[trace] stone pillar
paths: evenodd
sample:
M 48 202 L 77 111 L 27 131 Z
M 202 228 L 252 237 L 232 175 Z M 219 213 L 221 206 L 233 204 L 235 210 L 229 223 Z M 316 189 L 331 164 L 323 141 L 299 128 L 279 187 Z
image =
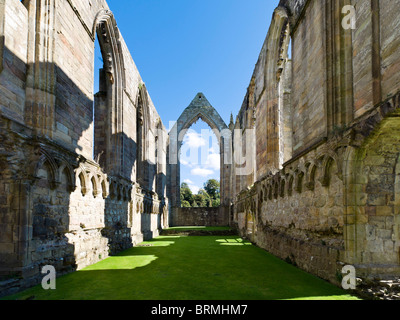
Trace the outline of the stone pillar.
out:
M 56 0 L 42 0 L 38 1 L 29 1 L 28 7 L 29 15 L 28 56 L 28 65 L 29 65 L 26 82 L 26 107 L 25 118 L 26 124 L 34 128 L 38 135 L 44 135 L 52 138 L 55 127 L 55 101 L 56 81 L 57 75 L 55 67 L 54 53 L 55 49 L 55 15 Z

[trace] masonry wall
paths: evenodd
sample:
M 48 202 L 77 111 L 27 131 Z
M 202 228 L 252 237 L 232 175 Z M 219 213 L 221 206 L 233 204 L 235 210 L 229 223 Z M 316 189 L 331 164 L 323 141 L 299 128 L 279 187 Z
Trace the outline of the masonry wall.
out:
M 196 226 L 217 227 L 219 226 L 224 227 L 229 226 L 229 217 L 228 212 L 225 211 L 224 208 L 177 208 L 176 216 L 175 214 L 174 219 L 174 226 Z
M 46 265 L 53 265 L 59 275 L 83 268 L 155 236 L 168 225 L 168 200 L 166 196 L 166 156 L 167 134 L 148 93 L 106 1 L 33 1 L 1 0 L 0 5 L 0 207 L 0 295 L 7 294 L 38 283 L 41 278 L 41 268 Z M 94 71 L 94 39 L 98 37 L 105 63 L 101 72 Z M 138 141 L 138 129 L 151 133 L 148 140 Z M 100 93 L 93 92 L 95 76 L 100 78 Z M 141 151 L 142 172 L 137 170 L 139 147 Z M 143 101 L 140 112 L 138 100 Z M 156 149 L 159 160 L 155 159 Z
M 251 241 L 280 258 L 332 282 L 338 281 L 336 271 L 340 266 L 339 262 L 343 261 L 345 248 L 344 237 L 344 201 L 343 197 L 344 187 L 341 175 L 335 160 L 329 157 L 329 152 L 323 147 L 319 147 L 300 160 L 294 161 L 285 170 L 256 182 L 249 191 L 242 191 L 237 197 L 234 212 L 234 219 L 241 234 L 246 235 Z M 314 158 L 319 158 L 325 163 L 327 167 L 315 165 Z
M 325 4 L 320 1 L 311 1 L 306 14 L 292 36 L 292 40 L 293 48 L 292 52 L 293 66 L 293 76 L 292 80 L 293 90 L 292 104 L 293 116 L 293 153 L 297 155 L 314 144 L 322 138 L 326 136 L 327 126 L 326 115 L 325 111 L 326 107 L 326 88 L 325 83 L 326 73 L 325 66 L 326 56 L 324 36 L 324 16 Z
M 242 107 L 236 119 L 235 128 L 244 132 L 249 129 L 255 130 L 256 153 L 247 155 L 257 163 L 254 172 L 241 174 L 241 166 L 234 167 L 234 221 L 241 233 L 258 245 L 285 260 L 334 283 L 340 284 L 340 271 L 345 263 L 356 266 L 358 276 L 368 278 L 387 278 L 398 276 L 400 269 L 400 245 L 397 201 L 398 195 L 397 162 L 400 155 L 398 145 L 399 72 L 399 32 L 397 15 L 400 7 L 389 1 L 282 1 L 275 11 L 269 31 L 259 57 Z M 356 11 L 356 29 L 342 28 L 342 20 L 346 15 L 341 12 L 344 5 L 353 5 Z M 247 121 L 252 114 L 256 114 L 254 123 Z
M 19 121 L 23 120 L 25 97 L 24 83 L 26 75 L 27 49 L 28 33 L 27 34 L 28 25 L 27 21 L 28 13 L 25 7 L 18 1 L 12 2 L 4 0 L 0 2 L 1 17 L 0 26 L 0 68 L 1 72 L 0 77 L 0 83 L 3 94 L 0 96 L 1 102 L 1 111 Z M 17 42 L 15 35 L 19 35 Z

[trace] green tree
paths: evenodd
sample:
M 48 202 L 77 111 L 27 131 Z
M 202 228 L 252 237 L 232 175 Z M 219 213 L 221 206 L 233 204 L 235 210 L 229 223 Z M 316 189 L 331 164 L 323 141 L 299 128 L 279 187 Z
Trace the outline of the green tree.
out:
M 212 203 L 212 207 L 219 207 L 220 205 L 220 198 L 213 200 Z
M 211 199 L 215 199 L 219 198 L 220 192 L 220 182 L 214 179 L 209 179 L 204 185 L 204 190 L 210 195 Z
M 205 192 L 209 195 L 210 199 L 210 206 L 215 207 L 219 207 L 220 205 L 220 182 L 214 179 L 210 179 L 204 184 L 204 188 Z
M 184 203 L 185 205 L 185 207 L 192 207 L 193 206 L 194 198 L 193 194 L 187 183 L 182 183 L 181 185 L 181 189 L 180 196 L 182 207 Z M 188 205 L 189 203 L 189 206 Z
M 191 206 L 189 202 L 185 200 L 184 199 L 181 203 L 182 208 L 190 208 Z
M 205 204 L 204 207 L 212 207 L 212 200 L 210 196 L 204 189 L 200 189 L 198 194 L 203 196 L 205 200 Z
M 204 189 L 199 190 L 198 194 L 194 195 L 187 183 L 182 183 L 181 186 L 181 194 L 180 192 L 181 206 L 184 207 L 220 207 L 220 182 L 214 179 L 209 179 L 204 185 Z
M 194 194 L 194 198 L 199 207 L 207 207 L 209 202 L 207 198 L 204 193 L 200 193 L 199 191 L 199 194 L 195 195 Z

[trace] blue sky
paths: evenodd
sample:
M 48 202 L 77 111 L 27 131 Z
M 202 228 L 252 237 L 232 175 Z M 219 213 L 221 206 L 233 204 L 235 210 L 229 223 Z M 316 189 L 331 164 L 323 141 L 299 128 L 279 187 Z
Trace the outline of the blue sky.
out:
M 273 12 L 279 2 L 278 0 L 253 0 L 247 1 L 229 0 L 108 0 L 108 4 L 113 12 L 120 30 L 164 124 L 168 130 L 170 121 L 176 121 L 198 92 L 202 92 L 228 125 L 231 113 L 236 116 L 241 106 L 263 43 L 267 34 Z M 181 166 L 181 181 L 190 180 L 195 191 L 209 178 L 219 178 L 219 172 L 215 167 L 216 158 L 212 145 L 208 149 L 211 155 L 211 162 L 204 165 L 194 173 L 207 173 L 214 172 L 207 176 L 193 174 L 194 165 Z M 198 123 L 192 127 L 199 135 L 202 129 L 208 128 L 206 124 Z M 98 67 L 100 59 L 94 59 Z M 196 140 L 196 136 L 194 133 L 190 138 Z M 197 141 L 203 144 L 200 137 Z

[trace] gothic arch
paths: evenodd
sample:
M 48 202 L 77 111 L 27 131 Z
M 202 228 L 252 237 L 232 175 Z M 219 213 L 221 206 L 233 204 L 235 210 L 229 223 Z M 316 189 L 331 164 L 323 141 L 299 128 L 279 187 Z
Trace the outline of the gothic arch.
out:
M 48 172 L 49 176 L 48 181 L 51 189 L 55 189 L 57 187 L 57 183 L 59 180 L 58 173 L 59 169 L 57 164 L 54 158 L 49 152 L 42 148 L 41 147 L 40 152 L 41 155 L 37 163 L 35 164 L 33 172 L 34 172 L 34 177 L 37 179 L 39 175 L 39 170 L 43 168 L 46 168 Z
M 266 91 L 268 116 L 268 122 L 277 124 L 278 125 L 267 129 L 267 152 L 272 165 L 272 169 L 282 169 L 283 165 L 292 158 L 293 152 L 293 141 L 292 114 L 290 97 L 291 89 L 291 61 L 288 57 L 288 50 L 291 37 L 290 33 L 289 14 L 286 8 L 280 6 L 275 9 L 266 42 L 265 75 L 264 79 Z
M 95 18 L 92 31 L 94 39 L 97 34 L 104 63 L 105 82 L 106 92 L 106 105 L 107 113 L 105 116 L 107 120 L 104 130 L 106 138 L 105 145 L 98 149 L 96 153 L 100 155 L 103 151 L 105 155 L 105 161 L 104 165 L 109 173 L 116 174 L 120 174 L 122 169 L 123 149 L 123 138 L 120 133 L 123 132 L 123 113 L 124 107 L 123 100 L 124 91 L 126 86 L 124 61 L 121 44 L 120 35 L 113 13 L 109 10 L 104 9 L 99 11 Z
M 221 167 L 220 171 L 221 177 L 220 181 L 221 185 L 221 207 L 226 207 L 230 206 L 231 171 L 232 157 L 232 133 L 219 114 L 210 104 L 202 93 L 198 93 L 195 98 L 187 108 L 183 112 L 169 134 L 169 152 L 168 156 L 170 167 L 170 183 L 169 187 L 170 191 L 171 207 L 176 208 L 180 208 L 180 165 L 179 156 L 185 134 L 192 124 L 201 119 L 211 127 L 219 142 L 221 161 Z
M 317 173 L 318 168 L 319 169 L 318 164 L 313 161 L 311 161 L 306 164 L 306 177 L 305 175 L 306 182 L 306 186 L 308 190 L 312 190 L 313 191 L 315 187 L 315 180 Z
M 75 175 L 75 181 L 78 182 L 79 180 L 80 190 L 83 196 L 86 196 L 89 190 L 90 183 L 88 178 L 88 174 L 86 169 L 84 165 L 82 164 L 81 163 L 77 169 L 76 168 Z
M 59 166 L 57 174 L 57 181 L 61 181 L 61 175 L 65 172 L 68 182 L 68 191 L 72 192 L 75 191 L 76 186 L 74 169 L 72 167 L 66 160 L 61 157 L 57 157 L 55 160 L 59 162 Z
M 211 105 L 207 100 L 203 93 L 199 93 L 188 107 L 184 111 L 173 128 L 172 132 L 177 131 L 178 135 L 177 139 L 179 140 L 178 142 L 182 143 L 184 135 L 182 133 L 190 128 L 194 123 L 200 119 L 207 123 L 218 137 L 219 141 L 222 137 L 229 129 L 219 114 Z
M 143 83 L 139 88 L 136 103 L 136 116 L 137 125 L 136 127 L 137 135 L 136 160 L 137 158 L 136 171 L 136 181 L 139 182 L 142 187 L 146 187 L 145 181 L 148 174 L 148 169 L 146 161 L 147 159 L 148 146 L 149 140 L 147 135 L 151 127 L 150 122 L 149 101 L 146 87 Z

